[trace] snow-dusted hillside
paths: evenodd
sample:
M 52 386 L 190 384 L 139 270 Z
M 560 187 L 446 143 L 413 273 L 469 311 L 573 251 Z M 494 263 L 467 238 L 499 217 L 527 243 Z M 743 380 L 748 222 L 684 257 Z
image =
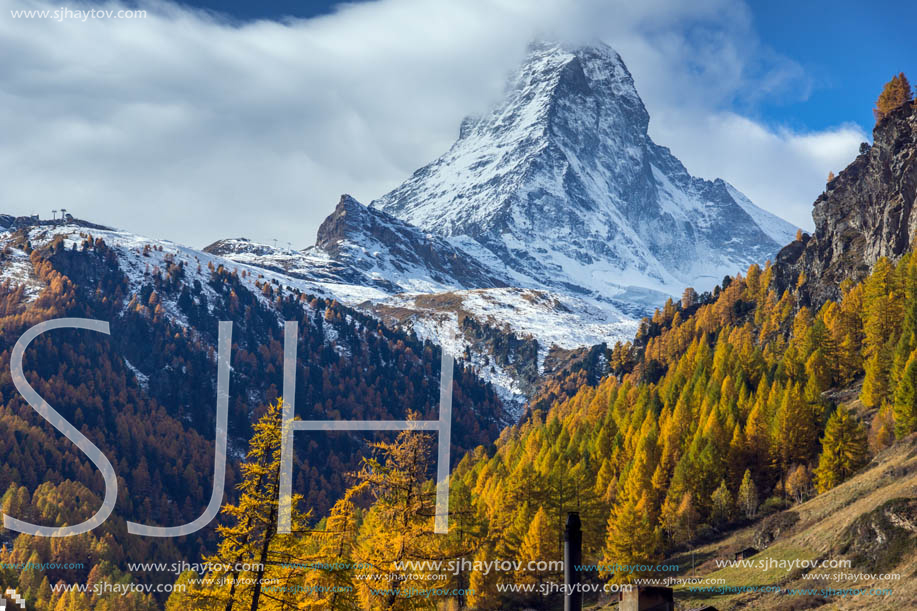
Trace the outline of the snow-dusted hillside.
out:
M 205 252 L 279 271 L 316 282 L 339 294 L 348 301 L 374 299 L 404 292 L 427 293 L 466 288 L 485 288 L 506 286 L 507 279 L 442 238 L 422 231 L 381 211 L 368 208 L 347 195 L 343 195 L 334 211 L 320 226 L 315 245 L 301 251 L 274 248 L 242 239 L 221 240 L 204 248 Z M 369 292 L 350 287 L 360 287 L 373 290 Z
M 478 257 L 508 269 L 516 285 L 543 288 L 588 296 L 636 314 L 660 304 L 665 295 L 679 295 L 686 285 L 702 290 L 712 288 L 722 277 L 768 259 L 794 235 L 796 228 L 759 208 L 723 180 L 708 181 L 692 177 L 668 149 L 655 144 L 648 135 L 649 116 L 619 55 L 607 46 L 570 47 L 553 44 L 534 45 L 526 62 L 512 81 L 505 99 L 487 116 L 463 121 L 459 139 L 445 155 L 415 172 L 402 186 L 370 204 L 422 229 L 445 237 Z
M 446 347 L 454 356 L 465 359 L 485 381 L 492 382 L 508 405 L 520 405 L 532 391 L 532 380 L 544 371 L 544 362 L 552 347 L 567 349 L 629 340 L 636 331 L 637 322 L 614 308 L 612 304 L 557 291 L 507 287 L 513 278 L 496 260 L 479 259 L 442 238 L 422 231 L 380 211 L 364 206 L 346 194 L 320 228 L 315 245 L 300 251 L 276 248 L 244 239 L 224 239 L 205 247 L 205 253 L 285 275 L 335 296 L 342 303 L 368 311 L 388 323 L 412 330 L 422 339 L 428 339 Z M 526 364 L 502 362 L 501 345 L 485 345 L 478 332 L 483 325 L 491 332 L 511 334 L 516 340 L 530 343 L 531 351 L 525 354 Z M 467 316 L 477 320 L 477 327 L 460 324 Z
M 524 288 L 494 288 L 427 294 L 401 294 L 363 306 L 388 324 L 411 329 L 421 338 L 443 345 L 446 350 L 469 363 L 478 376 L 494 385 L 510 409 L 520 406 L 535 388 L 537 379 L 547 373 L 546 360 L 555 349 L 570 350 L 604 343 L 610 346 L 633 338 L 639 325 L 636 320 L 620 316 L 588 300 L 565 294 Z
M 204 295 L 212 300 L 215 296 L 213 289 L 209 287 L 210 269 L 222 266 L 239 273 L 241 282 L 269 306 L 271 301 L 256 284 L 268 283 L 283 289 L 297 289 L 312 295 L 329 298 L 334 296 L 319 284 L 261 267 L 251 266 L 180 245 L 167 240 L 157 240 L 122 231 L 76 221 L 71 223 L 52 224 L 46 223 L 24 228 L 31 248 L 42 248 L 57 239 L 61 239 L 64 248 L 80 248 L 89 235 L 94 239 L 101 239 L 117 253 L 118 266 L 128 279 L 130 292 L 139 292 L 143 284 L 149 284 L 152 273 L 167 269 L 169 265 L 183 263 L 186 283 L 192 284 L 196 281 L 200 283 Z M 13 285 L 25 284 L 27 295 L 34 298 L 43 287 L 36 275 L 28 255 L 20 248 L 14 246 L 17 237 L 12 231 L 0 232 L 0 251 L 10 250 L 0 262 L 0 283 L 8 281 Z M 187 326 L 185 317 L 174 304 L 164 299 L 163 305 L 169 318 L 176 323 Z

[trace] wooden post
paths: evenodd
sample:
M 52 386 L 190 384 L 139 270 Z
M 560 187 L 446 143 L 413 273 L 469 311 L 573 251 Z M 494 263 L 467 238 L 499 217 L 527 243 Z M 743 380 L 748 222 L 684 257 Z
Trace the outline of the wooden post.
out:
M 579 588 L 581 581 L 581 573 L 580 566 L 582 562 L 582 535 L 580 518 L 578 512 L 569 512 L 566 524 L 564 538 L 564 581 L 565 585 L 564 604 L 564 611 L 582 611 L 582 592 Z

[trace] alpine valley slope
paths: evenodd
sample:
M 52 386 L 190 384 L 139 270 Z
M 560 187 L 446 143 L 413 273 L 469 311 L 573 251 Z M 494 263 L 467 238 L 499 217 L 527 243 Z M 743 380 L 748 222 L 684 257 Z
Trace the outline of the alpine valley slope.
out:
M 346 195 L 319 229 L 316 245 L 302 252 L 280 250 L 239 240 L 220 240 L 206 251 L 317 282 L 346 304 L 363 307 L 390 325 L 407 327 L 465 358 L 508 399 L 528 398 L 555 352 L 633 338 L 639 320 L 671 296 L 677 298 L 686 286 L 708 291 L 725 275 L 765 261 L 794 238 L 796 227 L 757 207 L 727 182 L 693 178 L 669 150 L 654 143 L 648 134 L 649 115 L 619 54 L 604 44 L 577 47 L 541 42 L 532 46 L 524 64 L 509 81 L 505 97 L 489 115 L 463 120 L 458 140 L 446 154 L 413 174 L 404 184 L 365 207 Z

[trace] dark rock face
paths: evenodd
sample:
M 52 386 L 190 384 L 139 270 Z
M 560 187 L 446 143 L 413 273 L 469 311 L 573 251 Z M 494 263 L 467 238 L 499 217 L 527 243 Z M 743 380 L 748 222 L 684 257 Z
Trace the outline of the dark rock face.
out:
M 219 240 L 205 247 L 202 251 L 210 254 L 224 256 L 234 254 L 249 253 L 255 255 L 263 255 L 270 254 L 272 250 L 270 247 L 252 242 L 246 238 L 238 238 L 234 239 L 225 239 Z
M 491 270 L 463 251 L 451 245 L 441 237 L 434 236 L 393 217 L 383 211 L 366 207 L 345 193 L 341 198 L 333 213 L 323 221 L 318 230 L 315 248 L 327 254 L 334 260 L 368 271 L 386 263 L 397 272 L 409 273 L 413 270 L 422 270 L 436 281 L 448 285 L 457 285 L 464 288 L 490 288 L 507 286 L 505 282 Z
M 444 239 L 425 232 L 379 210 L 368 208 L 345 193 L 340 199 L 334 211 L 319 227 L 315 246 L 299 251 L 280 249 L 241 238 L 220 240 L 206 247 L 204 252 L 278 272 L 309 281 L 367 287 L 394 294 L 408 291 L 477 288 L 494 288 L 507 286 L 505 277 Z
M 910 248 L 917 231 L 917 215 L 914 210 L 917 199 L 917 109 L 908 104 L 884 118 L 874 129 L 874 145 L 860 155 L 833 180 L 828 183 L 825 191 L 815 202 L 813 212 L 816 230 L 811 239 L 792 243 L 781 250 L 775 262 L 775 284 L 781 290 L 794 287 L 800 274 L 804 272 L 806 280 L 800 291 L 803 302 L 816 307 L 840 296 L 840 284 L 846 279 L 857 281 L 863 278 L 880 257 L 898 258 Z

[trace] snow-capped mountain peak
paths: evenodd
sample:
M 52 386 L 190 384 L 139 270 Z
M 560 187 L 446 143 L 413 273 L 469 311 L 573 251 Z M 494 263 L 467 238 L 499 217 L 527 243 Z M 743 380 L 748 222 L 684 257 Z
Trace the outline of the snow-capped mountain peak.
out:
M 796 228 L 757 207 L 724 180 L 708 181 L 693 177 L 668 149 L 655 144 L 648 134 L 649 117 L 622 58 L 604 43 L 582 47 L 542 43 L 532 46 L 527 59 L 510 83 L 505 98 L 487 115 L 463 122 L 460 139 L 441 157 L 414 173 L 406 182 L 371 205 L 424 230 L 441 235 L 480 258 L 500 261 L 520 285 L 567 290 L 619 304 L 635 312 L 648 309 L 647 297 L 656 305 L 665 294 L 678 295 L 686 285 L 710 289 L 719 279 L 772 256 Z
M 315 246 L 292 253 L 233 239 L 214 244 L 206 251 L 313 282 L 347 304 L 362 308 L 392 326 L 404 327 L 462 357 L 512 401 L 530 395 L 534 378 L 545 370 L 551 352 L 632 338 L 639 319 L 688 286 L 705 291 L 725 276 L 763 262 L 793 237 L 796 228 L 758 207 L 725 181 L 695 179 L 668 149 L 655 144 L 648 134 L 650 117 L 620 56 L 605 44 L 579 47 L 550 43 L 532 45 L 527 60 L 509 81 L 505 97 L 490 113 L 462 121 L 459 138 L 443 156 L 415 172 L 404 184 L 366 207 L 345 194 L 319 229 Z

